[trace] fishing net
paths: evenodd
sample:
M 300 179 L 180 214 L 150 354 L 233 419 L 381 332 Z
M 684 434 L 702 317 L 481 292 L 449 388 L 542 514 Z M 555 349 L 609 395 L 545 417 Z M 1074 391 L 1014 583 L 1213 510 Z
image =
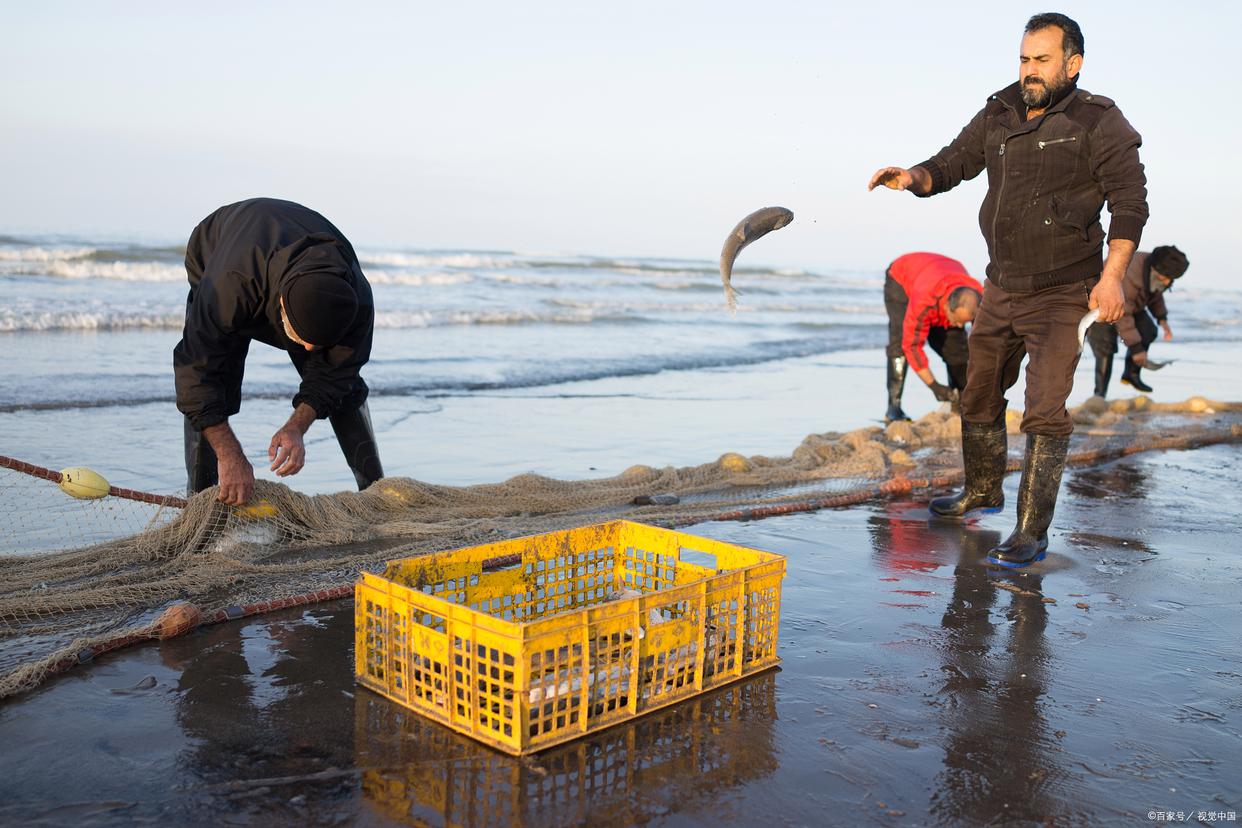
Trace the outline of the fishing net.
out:
M 386 560 L 563 529 L 620 517 L 668 527 L 724 519 L 746 519 L 837 506 L 950 485 L 961 479 L 958 417 L 942 410 L 916 420 L 846 432 L 808 435 L 789 457 L 724 455 L 714 462 L 681 468 L 634 466 L 611 478 L 567 482 L 527 473 L 501 483 L 460 487 L 435 485 L 406 478 L 386 478 L 365 491 L 309 496 L 275 483 L 258 480 L 253 504 L 241 510 L 217 502 L 214 488 L 186 500 L 118 490 L 99 500 L 72 500 L 57 489 L 59 474 L 0 457 L 0 694 L 1 698 L 30 689 L 51 675 L 127 643 L 178 634 L 200 624 L 348 594 L 360 570 L 382 571 Z M 1126 454 L 1242 440 L 1242 404 L 1197 399 L 1162 405 L 1141 397 L 1109 403 L 1096 398 L 1072 412 L 1077 425 L 1071 446 L 1070 464 L 1103 463 Z M 1011 469 L 1021 465 L 1017 412 L 1010 412 Z

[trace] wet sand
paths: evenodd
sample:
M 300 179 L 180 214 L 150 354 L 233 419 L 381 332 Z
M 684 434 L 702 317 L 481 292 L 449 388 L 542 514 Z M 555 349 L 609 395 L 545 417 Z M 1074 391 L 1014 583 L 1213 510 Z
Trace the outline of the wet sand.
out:
M 185 637 L 112 654 L 0 706 L 0 824 L 65 825 L 206 824 L 393 825 L 992 825 L 1130 825 L 1155 823 L 1160 814 L 1207 815 L 1242 811 L 1242 566 L 1235 539 L 1242 508 L 1242 452 L 1234 445 L 1188 452 L 1138 455 L 1099 468 L 1067 470 L 1048 560 L 1022 575 L 988 567 L 982 556 L 1011 527 L 1012 510 L 967 527 L 929 523 L 922 504 L 892 502 L 743 523 L 705 523 L 688 531 L 787 554 L 778 670 L 523 761 L 504 757 L 353 685 L 353 605 L 342 601 L 206 628 Z M 1013 504 L 1018 476 L 1009 476 L 1006 497 Z

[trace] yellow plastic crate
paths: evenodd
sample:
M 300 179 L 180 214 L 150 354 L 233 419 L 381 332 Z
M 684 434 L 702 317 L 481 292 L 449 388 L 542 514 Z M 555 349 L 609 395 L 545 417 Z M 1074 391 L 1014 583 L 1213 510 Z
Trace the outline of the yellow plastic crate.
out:
M 356 586 L 356 680 L 362 685 L 473 738 L 511 754 L 531 753 L 609 727 L 776 665 L 781 583 L 786 568 L 783 556 L 626 521 L 608 523 L 390 562 L 383 576 L 364 573 Z M 615 597 L 625 589 L 637 597 Z

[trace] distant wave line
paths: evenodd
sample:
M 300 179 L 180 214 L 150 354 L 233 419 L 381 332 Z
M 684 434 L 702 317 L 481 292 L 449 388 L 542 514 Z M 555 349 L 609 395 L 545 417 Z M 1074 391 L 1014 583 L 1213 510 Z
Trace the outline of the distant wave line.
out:
M 606 308 L 595 310 L 567 310 L 558 312 L 516 311 L 484 311 L 380 312 L 376 317 L 376 329 L 419 329 L 439 327 L 483 325 L 591 324 L 597 322 L 629 323 L 660 320 Z M 22 314 L 0 313 L 0 333 L 14 334 L 71 331 L 176 330 L 184 325 L 184 314 L 180 310 L 164 313 L 145 314 L 78 312 L 38 312 Z
M 647 376 L 669 371 L 687 371 L 749 366 L 788 359 L 814 356 L 838 351 L 877 347 L 882 344 L 883 333 L 878 325 L 868 335 L 852 335 L 834 340 L 828 339 L 783 340 L 755 343 L 745 350 L 722 354 L 704 353 L 685 355 L 670 354 L 663 358 L 645 358 L 621 362 L 520 375 L 494 380 L 433 379 L 421 382 L 384 382 L 368 378 L 372 396 L 449 396 L 487 391 L 510 390 L 623 377 Z M 173 404 L 176 398 L 170 394 L 94 400 L 54 400 L 0 404 L 0 413 L 35 410 L 45 411 L 116 407 L 132 407 L 160 403 Z M 252 389 L 244 390 L 244 398 L 250 400 L 281 400 L 295 393 L 296 386 L 287 387 Z
M 123 244 L 97 245 L 78 243 L 27 243 L 0 235 L 0 263 L 4 263 L 4 272 L 22 275 L 44 275 L 68 278 L 88 278 L 157 281 L 184 279 L 184 246 Z M 558 269 L 570 271 L 609 271 L 634 275 L 665 275 L 682 277 L 716 277 L 716 265 L 709 261 L 602 257 L 596 256 L 551 256 L 498 252 L 442 251 L 412 252 L 373 250 L 359 254 L 362 266 L 378 271 L 396 268 L 442 269 L 489 272 L 525 269 Z M 737 270 L 754 278 L 817 279 L 826 277 L 799 268 L 743 267 Z

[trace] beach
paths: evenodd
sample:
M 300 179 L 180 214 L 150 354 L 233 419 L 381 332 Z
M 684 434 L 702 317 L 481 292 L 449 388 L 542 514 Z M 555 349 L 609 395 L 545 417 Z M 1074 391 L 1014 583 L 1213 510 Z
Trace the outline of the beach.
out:
M 1065 472 L 1047 561 L 1025 573 L 999 574 L 982 557 L 1012 527 L 1013 509 L 965 528 L 928 523 L 924 501 L 890 500 L 759 521 L 695 524 L 686 531 L 787 555 L 778 670 L 521 762 L 478 746 L 354 686 L 352 602 L 325 603 L 202 628 L 186 636 L 111 653 L 0 705 L 0 822 L 20 824 L 314 824 L 549 825 L 572 824 L 1138 824 L 1164 813 L 1235 813 L 1241 809 L 1242 619 L 1236 600 L 1242 569 L 1232 551 L 1242 505 L 1236 444 L 1183 452 L 1147 453 Z M 877 425 L 884 408 L 882 273 L 819 273 L 756 268 L 735 273 L 743 309 L 729 317 L 712 263 L 503 253 L 375 251 L 362 256 L 383 311 L 367 381 L 386 472 L 451 486 L 498 481 L 529 472 L 575 481 L 615 475 L 638 463 L 657 468 L 711 462 L 723 454 L 788 456 L 806 435 Z M 123 258 L 118 244 L 5 239 L 6 285 L 17 299 L 0 312 L 0 342 L 20 359 L 1 381 L 0 452 L 55 469 L 86 464 L 120 485 L 165 494 L 182 492 L 181 421 L 172 402 L 170 357 L 184 295 L 174 246 L 145 246 Z M 1230 372 L 1242 356 L 1242 294 L 1181 286 L 1169 297 L 1175 340 L 1152 348 L 1170 367 L 1147 374 L 1155 400 L 1242 399 L 1242 384 Z M 262 478 L 270 433 L 287 418 L 295 373 L 280 353 L 256 345 L 247 374 L 248 397 L 233 424 Z M 306 493 L 345 491 L 353 482 L 327 427 L 320 423 L 308 434 L 308 468 L 287 483 Z M 913 379 L 905 392 L 905 411 L 916 417 L 940 407 Z M 1090 356 L 1080 364 L 1071 405 L 1090 395 Z M 29 514 L 56 505 L 42 495 L 24 503 Z M 6 554 L 47 551 L 45 536 Z M 1018 476 L 1008 476 L 1005 497 L 1014 503 Z M 1134 396 L 1114 379 L 1113 396 Z
M 1242 491 L 1236 445 L 1143 456 L 1067 473 L 1048 560 L 1026 574 L 997 574 L 981 557 L 1008 529 L 1009 515 L 991 516 L 972 529 L 929 525 L 921 503 L 892 502 L 757 521 L 698 525 L 691 532 L 787 554 L 778 670 L 525 760 L 510 759 L 410 713 L 353 683 L 353 609 L 349 600 L 287 610 L 112 654 L 0 707 L 5 793 L 0 818 L 8 824 L 607 825 L 826 825 L 1136 825 L 1154 821 L 1153 813 L 1236 813 L 1242 806 L 1239 729 L 1242 725 L 1242 617 L 1235 600 L 1242 573 L 1232 543 Z M 1186 498 L 1187 490 L 1206 481 L 1218 495 L 1212 511 Z

